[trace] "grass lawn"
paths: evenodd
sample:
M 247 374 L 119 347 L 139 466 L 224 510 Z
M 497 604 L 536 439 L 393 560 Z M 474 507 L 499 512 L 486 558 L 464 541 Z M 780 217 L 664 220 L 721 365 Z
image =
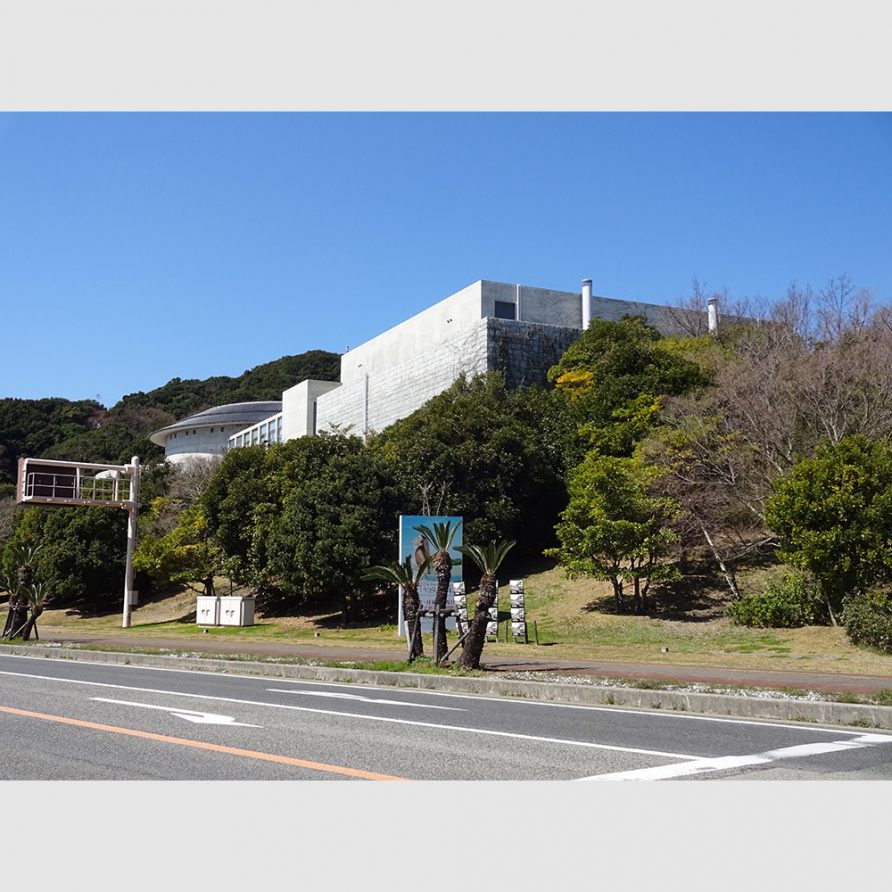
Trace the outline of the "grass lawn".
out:
M 594 659 L 755 669 L 799 670 L 892 676 L 892 657 L 850 643 L 842 628 L 808 627 L 797 629 L 751 629 L 734 626 L 724 616 L 725 592 L 705 586 L 660 595 L 654 617 L 610 614 L 610 583 L 587 580 L 567 580 L 557 568 L 546 568 L 525 576 L 529 645 L 488 641 L 484 654 L 550 660 Z M 81 617 L 62 610 L 47 610 L 37 624 L 45 636 L 127 634 L 137 647 L 140 637 L 195 637 L 197 649 L 212 651 L 214 641 L 274 642 L 401 651 L 404 644 L 395 633 L 396 607 L 394 594 L 391 621 L 348 628 L 339 627 L 339 614 L 310 614 L 291 617 L 257 617 L 254 627 L 201 629 L 194 624 L 195 593 L 189 590 L 150 600 L 134 608 L 131 629 L 123 633 L 120 612 L 94 617 Z M 507 585 L 502 586 L 499 599 L 503 620 L 508 619 Z M 533 643 L 532 622 L 538 626 L 539 646 Z M 428 636 L 426 653 L 432 649 Z

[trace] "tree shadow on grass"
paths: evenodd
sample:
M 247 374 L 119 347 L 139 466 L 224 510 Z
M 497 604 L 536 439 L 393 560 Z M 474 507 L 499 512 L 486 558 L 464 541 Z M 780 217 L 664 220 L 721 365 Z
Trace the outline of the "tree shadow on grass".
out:
M 660 584 L 653 589 L 655 605 L 650 614 L 656 618 L 667 620 L 694 623 L 703 623 L 723 618 L 731 593 L 717 593 L 715 577 L 711 574 L 689 573 L 680 579 Z
M 657 619 L 690 623 L 706 623 L 723 617 L 731 594 L 717 591 L 717 581 L 713 573 L 690 570 L 682 578 L 669 582 L 652 584 L 649 591 L 647 610 L 642 614 L 633 614 L 631 599 L 628 594 L 625 600 L 626 608 L 621 612 L 617 610 L 615 598 L 612 593 L 595 598 L 583 607 L 583 612 L 628 616 L 644 616 Z

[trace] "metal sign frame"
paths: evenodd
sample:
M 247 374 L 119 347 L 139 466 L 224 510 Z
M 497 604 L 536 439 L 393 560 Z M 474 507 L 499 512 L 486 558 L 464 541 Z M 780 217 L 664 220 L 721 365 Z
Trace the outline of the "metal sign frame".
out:
M 31 504 L 65 506 L 89 506 L 122 508 L 128 512 L 128 529 L 122 626 L 129 629 L 131 622 L 131 608 L 135 598 L 133 586 L 134 576 L 133 559 L 137 538 L 137 524 L 140 465 L 138 456 L 134 456 L 128 465 L 116 465 L 29 458 L 19 458 L 16 492 L 16 502 L 25 505 Z

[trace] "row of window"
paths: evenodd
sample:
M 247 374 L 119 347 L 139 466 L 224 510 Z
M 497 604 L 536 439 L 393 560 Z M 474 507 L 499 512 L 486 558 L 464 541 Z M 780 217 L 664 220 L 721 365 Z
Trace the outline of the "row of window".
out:
M 262 445 L 282 442 L 282 415 L 280 414 L 261 422 L 229 438 L 230 447 L 237 448 L 252 445 Z
M 169 438 L 171 439 L 175 439 L 178 437 L 178 433 L 182 433 L 184 437 L 185 436 L 189 436 L 190 432 L 189 430 L 173 433 Z M 224 433 L 226 428 L 222 426 L 218 429 L 220 433 Z M 214 433 L 216 429 L 215 427 L 211 427 L 208 432 L 210 433 Z M 193 429 L 191 432 L 192 435 L 197 435 L 197 430 Z

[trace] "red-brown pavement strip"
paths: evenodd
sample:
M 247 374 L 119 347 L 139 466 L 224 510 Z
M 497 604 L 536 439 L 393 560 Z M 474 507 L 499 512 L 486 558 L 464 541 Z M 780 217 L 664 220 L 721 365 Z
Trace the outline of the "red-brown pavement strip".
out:
M 487 656 L 484 650 L 483 666 L 494 671 L 553 673 L 611 678 L 687 683 L 705 683 L 713 686 L 779 688 L 840 692 L 867 693 L 883 689 L 892 689 L 892 676 L 856 675 L 802 671 L 749 670 L 714 667 L 583 660 L 566 661 Z M 207 654 L 237 653 L 241 655 L 284 656 L 307 659 L 366 662 L 371 661 L 401 661 L 405 659 L 404 649 L 376 649 L 341 647 L 326 645 L 295 645 L 267 642 L 246 642 L 211 639 L 114 635 L 92 636 L 55 636 L 50 633 L 41 635 L 40 643 L 57 643 L 69 645 L 88 644 L 94 647 L 145 648 Z

